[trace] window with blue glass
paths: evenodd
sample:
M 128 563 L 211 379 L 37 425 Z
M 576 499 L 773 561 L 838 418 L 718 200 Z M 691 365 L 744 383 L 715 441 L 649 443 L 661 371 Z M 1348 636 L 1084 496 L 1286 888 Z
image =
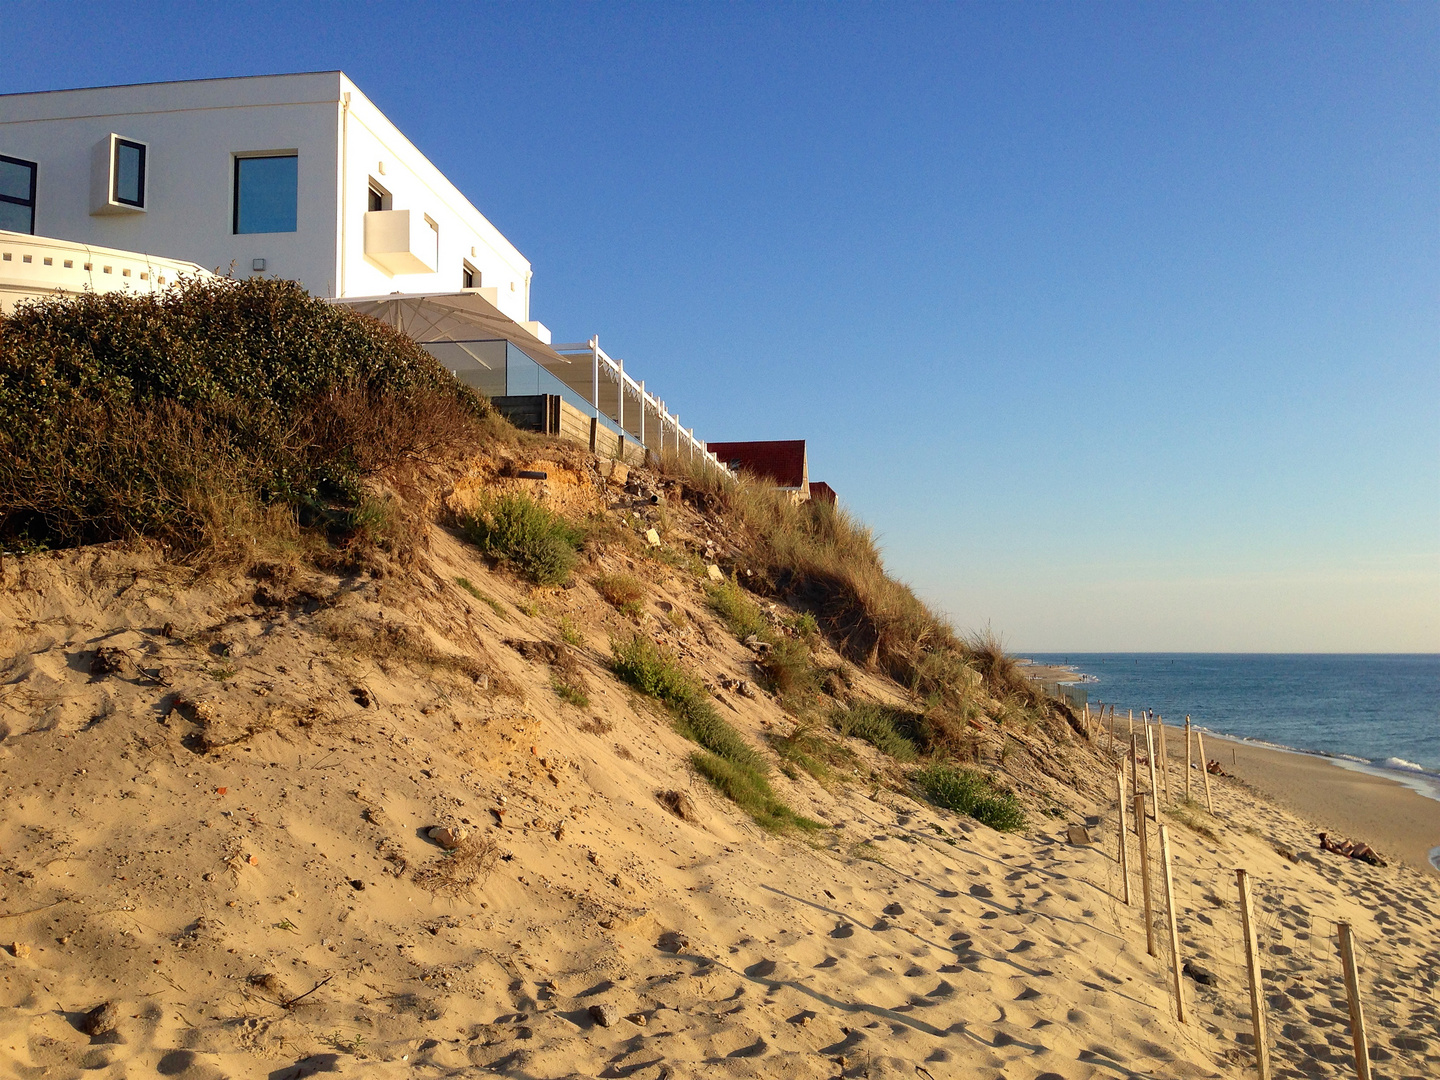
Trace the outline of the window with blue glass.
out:
M 0 229 L 33 235 L 38 167 L 36 163 L 0 154 Z
M 237 234 L 297 232 L 298 158 L 295 154 L 282 155 L 235 157 L 233 231 Z
M 144 144 L 124 139 L 116 139 L 114 146 L 112 185 L 112 197 L 115 202 L 141 209 L 145 207 L 145 193 L 147 149 Z

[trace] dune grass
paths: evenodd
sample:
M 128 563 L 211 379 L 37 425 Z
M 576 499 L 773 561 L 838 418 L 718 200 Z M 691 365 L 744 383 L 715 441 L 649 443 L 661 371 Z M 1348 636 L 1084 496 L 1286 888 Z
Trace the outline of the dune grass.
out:
M 830 718 L 832 726 L 842 735 L 862 739 L 897 761 L 912 762 L 918 758 L 927 741 L 924 734 L 925 718 L 919 714 L 871 702 L 860 702 L 833 711 Z
M 1022 805 L 1014 794 L 997 788 L 986 774 L 975 770 L 939 762 L 915 771 L 912 778 L 931 803 L 942 808 L 965 814 L 990 827 L 1003 832 L 1020 831 L 1026 827 Z
M 739 732 L 719 715 L 699 682 L 681 667 L 675 657 L 638 634 L 612 643 L 612 671 L 639 692 L 664 704 L 671 714 L 678 733 L 702 747 L 704 752 L 693 754 L 690 761 L 698 772 L 766 829 L 798 828 L 810 831 L 824 826 L 793 811 L 776 795 L 767 778 L 768 767 L 764 758 Z

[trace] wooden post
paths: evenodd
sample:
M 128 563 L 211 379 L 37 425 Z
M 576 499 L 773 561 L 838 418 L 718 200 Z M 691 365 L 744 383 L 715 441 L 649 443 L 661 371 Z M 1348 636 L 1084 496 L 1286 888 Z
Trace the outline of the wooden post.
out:
M 1129 709 L 1128 712 L 1129 734 L 1133 737 L 1134 733 L 1134 722 L 1133 709 Z
M 1172 965 L 1172 975 L 1175 997 L 1177 1021 L 1186 1023 L 1182 978 L 1182 962 L 1179 950 L 1179 941 L 1172 878 L 1170 852 L 1167 826 L 1161 823 L 1158 827 L 1160 848 L 1164 879 L 1168 931 Z
M 1126 816 L 1126 799 L 1123 757 L 1121 767 L 1117 772 L 1117 792 L 1118 796 L 1117 809 L 1119 829 L 1118 833 L 1119 863 L 1122 880 L 1122 900 L 1127 905 L 1131 905 L 1130 882 L 1128 864 L 1128 846 Z
M 1156 955 L 1154 936 L 1152 894 L 1146 824 L 1145 794 L 1135 796 L 1135 814 L 1140 854 L 1143 902 L 1147 942 L 1147 953 L 1152 957 Z
M 1214 814 L 1212 799 L 1210 775 L 1203 740 L 1203 731 L 1197 730 L 1196 734 L 1200 757 L 1207 809 L 1209 813 Z
M 1371 1080 L 1366 1033 L 1362 1011 L 1350 923 L 1341 921 L 1337 926 L 1348 1002 L 1353 1052 L 1356 1072 L 1358 1080 Z
M 1130 759 L 1132 784 L 1131 793 L 1132 798 L 1139 793 L 1138 749 L 1137 745 L 1138 737 L 1132 730 L 1131 735 Z
M 1115 734 L 1115 712 L 1113 704 L 1110 708 L 1110 739 L 1112 751 L 1116 741 Z
M 1158 721 L 1158 731 L 1159 753 L 1162 784 L 1167 802 L 1171 802 L 1171 793 L 1169 785 L 1169 761 L 1164 722 L 1162 716 Z
M 1158 812 L 1158 784 L 1156 770 L 1153 727 L 1147 724 L 1146 729 L 1147 751 L 1150 779 L 1150 794 Z
M 1237 868 L 1236 872 L 1252 1015 L 1252 1027 L 1255 1046 L 1258 1080 L 1269 1080 L 1270 1068 L 1267 1027 L 1264 1000 L 1262 990 L 1258 947 L 1255 935 L 1250 887 L 1246 870 Z
M 1187 713 L 1185 721 L 1186 750 L 1185 755 L 1185 776 L 1184 795 L 1186 803 L 1190 802 L 1191 794 L 1192 744 L 1191 731 L 1191 719 Z

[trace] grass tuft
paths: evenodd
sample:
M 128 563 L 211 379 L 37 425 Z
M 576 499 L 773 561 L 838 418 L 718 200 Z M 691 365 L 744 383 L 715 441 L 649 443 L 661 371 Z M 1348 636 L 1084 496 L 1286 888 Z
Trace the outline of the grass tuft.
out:
M 484 501 L 459 521 L 462 534 L 486 555 L 510 564 L 523 576 L 540 585 L 562 585 L 568 581 L 575 565 L 581 533 L 567 522 L 525 494 L 507 493 Z
M 672 714 L 677 732 L 704 748 L 708 753 L 692 755 L 692 764 L 714 787 L 751 815 L 761 827 L 817 829 L 824 825 L 792 812 L 775 794 L 767 778 L 767 765 L 762 755 L 715 710 L 701 684 L 681 667 L 675 657 L 639 634 L 612 643 L 612 671 L 634 689 L 663 703 Z
M 913 778 L 929 800 L 939 807 L 965 814 L 998 831 L 1006 832 L 1024 830 L 1025 824 L 1023 809 L 1014 793 L 997 789 L 987 775 L 972 769 L 960 768 L 944 763 L 937 763 L 916 772 Z
M 626 573 L 609 573 L 596 576 L 592 583 L 603 599 L 622 612 L 633 618 L 638 618 L 643 612 L 643 602 L 647 592 L 643 583 L 633 575 Z
M 472 583 L 464 577 L 457 577 L 455 581 L 457 585 L 476 599 L 486 604 L 494 613 L 508 621 L 509 617 L 502 605 L 497 601 L 482 592 Z
M 834 710 L 831 715 L 832 726 L 843 735 L 862 739 L 897 761 L 908 762 L 916 760 L 923 744 L 924 718 L 917 714 L 871 702 L 862 702 Z

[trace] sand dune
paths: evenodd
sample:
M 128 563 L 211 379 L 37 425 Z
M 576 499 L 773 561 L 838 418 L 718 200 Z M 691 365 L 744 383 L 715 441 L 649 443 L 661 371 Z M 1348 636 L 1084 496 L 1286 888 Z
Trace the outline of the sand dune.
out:
M 0 720 L 9 728 L 0 750 L 0 1071 L 15 1076 L 504 1075 L 518 1077 L 1237 1077 L 1253 1073 L 1233 867 L 1249 868 L 1259 908 L 1276 1076 L 1348 1076 L 1348 1026 L 1333 938 L 1337 920 L 1356 928 L 1373 1056 L 1385 1076 L 1440 1076 L 1435 987 L 1440 964 L 1436 879 L 1401 863 L 1380 869 L 1313 850 L 1313 824 L 1237 783 L 1216 780 L 1216 815 L 1191 807 L 1160 816 L 1170 826 L 1181 953 L 1214 979 L 1182 979 L 1190 1020 L 1176 1021 L 1168 955 L 1147 956 L 1137 874 L 1123 904 L 1106 741 L 1075 751 L 1086 777 L 1079 788 L 1028 788 L 1031 828 L 1011 836 L 916 801 L 897 767 L 858 743 L 859 773 L 830 786 L 774 776 L 785 798 L 830 827 L 810 838 L 764 833 L 687 769 L 690 749 L 659 711 L 608 675 L 608 636 L 633 625 L 583 584 L 568 590 L 529 590 L 437 528 L 419 568 L 377 579 L 299 572 L 267 580 L 190 577 L 146 554 L 109 549 L 5 561 L 0 616 Z M 641 625 L 711 677 L 754 678 L 750 656 L 707 611 L 697 582 L 663 559 L 617 555 L 654 586 Z M 584 640 L 576 651 L 591 703 L 581 710 L 554 694 L 550 669 L 506 641 L 555 639 L 562 620 Z M 772 699 L 723 695 L 726 715 L 755 743 L 793 723 Z M 437 824 L 467 830 L 458 853 L 446 853 L 427 834 Z M 900 701 L 901 689 L 855 670 L 859 692 Z M 680 819 L 656 794 L 679 788 L 691 797 L 695 821 Z M 1096 844 L 1070 844 L 1065 827 L 1090 821 Z

